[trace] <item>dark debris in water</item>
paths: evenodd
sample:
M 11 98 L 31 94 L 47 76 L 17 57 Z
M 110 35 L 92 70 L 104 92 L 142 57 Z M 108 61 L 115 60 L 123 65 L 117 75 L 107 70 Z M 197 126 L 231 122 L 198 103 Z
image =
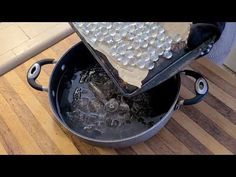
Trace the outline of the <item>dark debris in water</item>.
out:
M 81 71 L 77 79 L 73 75 L 73 84 L 77 84 L 77 86 L 73 92 L 73 100 L 68 112 L 67 110 L 66 114 L 68 118 L 68 124 L 73 128 L 79 128 L 88 133 L 94 133 L 95 131 L 96 136 L 106 133 L 107 129 L 115 129 L 127 125 L 131 125 L 135 121 L 140 123 L 144 126 L 150 127 L 154 125 L 154 122 L 152 118 L 154 113 L 153 112 L 152 106 L 150 103 L 150 96 L 145 93 L 140 94 L 132 98 L 123 97 L 116 87 L 112 81 L 105 72 L 98 64 L 86 71 Z

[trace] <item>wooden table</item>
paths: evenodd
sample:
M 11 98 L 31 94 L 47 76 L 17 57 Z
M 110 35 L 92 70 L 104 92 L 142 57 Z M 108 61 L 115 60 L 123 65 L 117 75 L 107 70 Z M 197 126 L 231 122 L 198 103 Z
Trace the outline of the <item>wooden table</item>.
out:
M 236 154 L 236 80 L 234 76 L 208 61 L 207 59 L 201 59 L 191 64 L 191 68 L 202 73 L 208 79 L 210 88 L 209 93 L 206 99 L 197 105 L 183 107 L 178 111 L 175 112 L 172 118 L 169 122 L 156 136 L 145 142 L 128 148 L 120 149 L 100 148 L 85 143 L 79 139 L 65 132 L 57 122 L 54 117 L 50 109 L 47 93 L 34 90 L 27 84 L 26 77 L 26 73 L 29 67 L 36 61 L 45 58 L 52 58 L 59 59 L 61 55 L 67 51 L 72 45 L 77 43 L 80 39 L 74 34 L 29 60 L 0 78 L 0 154 Z M 193 96 L 193 81 L 188 78 L 183 78 L 182 82 L 181 95 L 184 98 L 189 98 Z M 45 66 L 42 71 L 39 80 L 43 85 L 47 85 L 50 74 L 53 66 Z

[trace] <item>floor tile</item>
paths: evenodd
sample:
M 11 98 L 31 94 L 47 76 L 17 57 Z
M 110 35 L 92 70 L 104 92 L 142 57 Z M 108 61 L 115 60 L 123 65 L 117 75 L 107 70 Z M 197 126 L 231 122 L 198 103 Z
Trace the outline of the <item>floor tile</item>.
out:
M 29 39 L 19 27 L 14 25 L 11 25 L 5 28 L 1 29 L 0 30 L 0 55 L 1 55 L 15 47 L 19 46 L 20 44 Z
M 32 38 L 36 36 L 57 25 L 59 24 L 57 23 L 42 23 L 36 22 L 34 23 L 17 23 L 17 24 L 25 33 L 29 38 Z

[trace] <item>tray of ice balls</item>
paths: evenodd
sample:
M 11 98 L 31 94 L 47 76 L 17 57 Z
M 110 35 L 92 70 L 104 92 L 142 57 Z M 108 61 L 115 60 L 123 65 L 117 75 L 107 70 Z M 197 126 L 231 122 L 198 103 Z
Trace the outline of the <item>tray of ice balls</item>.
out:
M 75 22 L 70 24 L 75 30 L 81 39 L 86 45 L 107 73 L 113 80 L 123 93 L 129 96 L 137 94 L 147 90 L 164 81 L 180 70 L 185 64 L 199 56 L 199 49 L 189 51 L 187 48 L 187 41 L 191 25 L 190 21 L 189 23 L 141 22 Z M 203 50 L 201 45 L 201 50 Z

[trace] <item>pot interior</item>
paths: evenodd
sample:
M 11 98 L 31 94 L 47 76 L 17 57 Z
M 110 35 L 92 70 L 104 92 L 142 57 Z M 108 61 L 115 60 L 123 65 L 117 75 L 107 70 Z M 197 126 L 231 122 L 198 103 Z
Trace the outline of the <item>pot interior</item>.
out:
M 156 87 L 146 92 L 134 97 L 130 98 L 123 97 L 114 84 L 94 58 L 90 52 L 82 42 L 71 48 L 60 60 L 54 69 L 50 83 L 50 91 L 49 96 L 55 113 L 63 123 L 79 136 L 86 138 L 105 141 L 115 141 L 133 137 L 149 129 L 154 126 L 157 126 L 159 121 L 161 120 L 178 98 L 178 95 L 180 87 L 180 78 L 178 74 Z

